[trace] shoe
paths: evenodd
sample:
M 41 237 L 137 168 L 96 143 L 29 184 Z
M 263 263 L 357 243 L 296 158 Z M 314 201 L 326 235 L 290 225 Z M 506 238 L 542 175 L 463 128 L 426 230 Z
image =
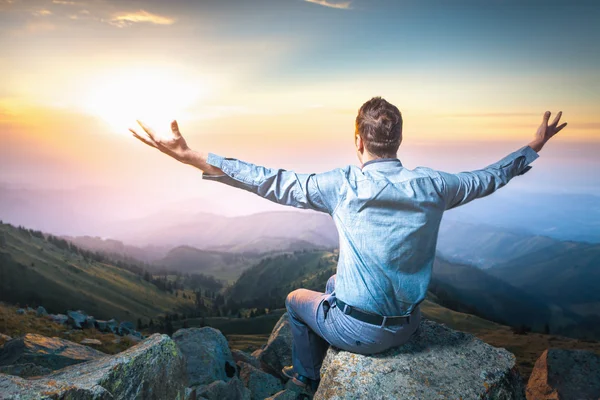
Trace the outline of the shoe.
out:
M 294 370 L 293 366 L 287 366 L 282 369 L 282 374 L 289 379 L 296 385 L 304 389 L 310 389 L 315 393 L 321 380 L 314 380 L 307 377 L 299 374 Z

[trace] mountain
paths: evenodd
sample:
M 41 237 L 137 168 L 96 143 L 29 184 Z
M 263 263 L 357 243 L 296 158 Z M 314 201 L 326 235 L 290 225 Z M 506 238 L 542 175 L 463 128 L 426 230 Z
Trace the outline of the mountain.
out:
M 444 214 L 444 218 L 454 221 L 485 224 L 505 228 L 512 231 L 525 233 L 533 236 L 538 235 L 548 236 L 560 240 L 568 240 L 595 243 L 600 243 L 600 197 L 588 194 L 577 194 L 521 192 L 516 196 L 514 192 L 510 190 L 501 189 L 490 195 L 448 211 Z
M 242 272 L 260 259 L 261 257 L 252 253 L 248 254 L 202 250 L 189 246 L 179 246 L 169 251 L 165 257 L 156 261 L 157 265 L 165 266 L 169 271 L 176 271 L 184 273 L 199 273 L 212 276 L 218 279 L 229 281 L 235 280 Z
M 564 242 L 545 236 L 528 234 L 496 226 L 478 223 L 470 223 L 462 221 L 456 221 L 443 217 L 440 227 L 437 245 L 437 250 L 446 259 L 454 262 L 471 264 L 484 269 L 490 268 L 521 256 L 547 248 L 555 246 L 562 246 Z
M 193 307 L 194 303 L 191 297 L 184 299 L 162 290 L 153 284 L 143 279 L 142 275 L 108 262 L 101 262 L 72 250 L 68 247 L 59 247 L 40 232 L 17 228 L 7 224 L 0 224 L 0 301 L 32 306 L 43 305 L 50 313 L 62 313 L 70 309 L 81 309 L 97 318 L 106 319 L 114 318 L 133 321 L 137 318 L 153 318 L 166 312 L 185 310 Z
M 584 314 L 592 314 L 600 316 L 600 244 L 592 244 L 576 242 L 562 242 L 561 244 L 533 252 L 499 265 L 489 271 L 490 274 L 516 287 L 559 304 L 568 305 L 573 309 Z
M 97 236 L 71 236 L 63 235 L 62 238 L 71 242 L 81 248 L 92 251 L 102 252 L 102 253 L 118 255 L 125 258 L 132 258 L 149 263 L 153 262 L 162 258 L 167 254 L 170 248 L 166 247 L 147 245 L 149 246 L 139 247 L 125 244 L 121 241 L 108 238 L 107 240 Z
M 458 311 L 467 312 L 504 325 L 516 326 L 525 325 L 530 326 L 533 330 L 542 331 L 547 322 L 553 331 L 561 327 L 576 323 L 582 318 L 578 315 L 537 297 L 529 291 L 515 287 L 481 269 L 470 265 L 453 263 L 438 255 L 434 262 L 430 291 L 437 295 L 441 304 Z
M 330 216 L 326 214 L 305 210 L 301 211 L 264 212 L 245 216 L 228 217 L 207 213 L 188 214 L 171 219 L 161 215 L 124 222 L 112 228 L 111 237 L 135 245 L 178 246 L 185 245 L 203 249 L 226 248 L 255 249 L 260 252 L 262 248 L 256 245 L 261 238 L 281 238 L 290 240 L 281 240 L 277 250 L 287 250 L 290 246 L 290 241 L 302 241 L 329 248 L 338 247 L 338 236 L 336 228 Z M 270 250 L 276 249 L 272 245 Z M 271 240 L 271 245 L 276 243 Z

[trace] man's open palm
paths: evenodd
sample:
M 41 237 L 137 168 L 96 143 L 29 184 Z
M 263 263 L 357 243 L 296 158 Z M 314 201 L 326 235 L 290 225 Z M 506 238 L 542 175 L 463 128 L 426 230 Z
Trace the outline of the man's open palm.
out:
M 138 123 L 143 129 L 146 135 L 142 136 L 132 129 L 128 129 L 133 133 L 133 136 L 150 146 L 156 148 L 162 152 L 171 156 L 179 161 L 184 161 L 190 150 L 185 140 L 180 133 L 177 122 L 174 120 L 171 124 L 171 128 L 172 134 L 168 137 L 162 137 L 156 134 L 153 129 L 147 126 L 139 120 Z
M 562 115 L 562 111 L 559 111 L 552 123 L 550 125 L 548 124 L 551 113 L 550 111 L 546 111 L 544 115 L 542 123 L 538 129 L 536 135 L 536 139 L 544 143 L 545 143 L 557 133 L 565 127 L 568 124 L 566 123 L 559 125 L 558 124 Z

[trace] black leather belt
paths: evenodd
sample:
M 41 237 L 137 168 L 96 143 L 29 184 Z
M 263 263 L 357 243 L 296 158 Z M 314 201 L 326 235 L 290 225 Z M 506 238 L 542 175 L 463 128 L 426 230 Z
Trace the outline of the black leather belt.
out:
M 403 324 L 409 324 L 411 315 L 404 316 L 400 316 L 386 317 L 371 313 L 367 313 L 349 305 L 340 300 L 336 298 L 335 302 L 337 306 L 343 313 L 352 317 L 358 320 L 372 324 L 382 326 L 387 326 Z

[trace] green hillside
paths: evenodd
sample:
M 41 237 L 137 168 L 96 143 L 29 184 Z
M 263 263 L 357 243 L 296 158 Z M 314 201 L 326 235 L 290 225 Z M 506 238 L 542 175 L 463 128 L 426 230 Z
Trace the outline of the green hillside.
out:
M 169 291 L 161 290 L 138 274 L 105 262 L 99 262 L 76 252 L 58 247 L 44 238 L 40 231 L 34 234 L 26 229 L 20 229 L 7 224 L 0 224 L 0 300 L 32 306 L 43 305 L 49 312 L 62 313 L 70 309 L 81 309 L 100 319 L 114 318 L 134 321 L 138 318 L 153 318 L 160 314 L 176 311 L 185 311 L 194 307 L 193 294 L 184 298 Z

